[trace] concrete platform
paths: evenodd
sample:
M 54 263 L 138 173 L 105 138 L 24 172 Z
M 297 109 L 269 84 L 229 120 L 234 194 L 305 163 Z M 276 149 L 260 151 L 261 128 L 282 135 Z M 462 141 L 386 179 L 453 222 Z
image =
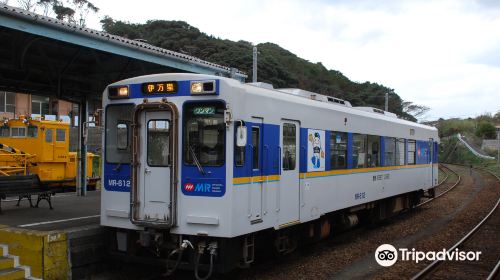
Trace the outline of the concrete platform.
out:
M 54 209 L 50 210 L 47 201 L 40 201 L 39 208 L 31 208 L 27 200 L 23 199 L 20 206 L 16 206 L 17 198 L 13 197 L 2 201 L 2 214 L 0 214 L 0 245 L 6 245 L 12 254 L 19 257 L 20 264 L 29 267 L 34 277 L 45 279 L 80 279 L 88 277 L 96 268 L 103 265 L 106 245 L 106 229 L 99 225 L 100 203 L 100 191 L 90 191 L 86 197 L 77 196 L 73 193 L 59 193 L 52 197 L 52 205 Z
M 16 206 L 17 198 L 10 198 L 2 201 L 2 214 L 0 214 L 0 224 L 12 227 L 46 231 L 59 230 L 69 230 L 73 228 L 99 224 L 100 202 L 100 191 L 90 191 L 86 197 L 77 196 L 73 193 L 59 193 L 52 197 L 52 205 L 54 209 L 50 210 L 47 201 L 41 201 L 38 208 L 31 208 L 27 199 L 22 200 L 20 206 Z M 36 196 L 34 196 L 35 200 L 36 203 Z

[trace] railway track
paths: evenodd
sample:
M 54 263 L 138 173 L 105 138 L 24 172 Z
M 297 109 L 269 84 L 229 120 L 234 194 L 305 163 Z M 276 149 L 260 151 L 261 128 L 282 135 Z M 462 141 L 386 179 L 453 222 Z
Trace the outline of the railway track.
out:
M 495 204 L 484 218 L 478 223 L 457 242 L 446 251 L 446 253 L 451 253 L 460 249 L 468 251 L 472 251 L 476 248 L 478 253 L 487 248 L 489 244 L 483 244 L 488 241 L 488 235 L 491 235 L 491 229 L 494 235 L 498 227 L 498 217 L 496 221 L 492 221 L 492 218 L 497 210 L 500 203 L 500 197 Z M 461 272 L 469 277 L 478 276 L 470 273 L 478 273 L 478 263 L 473 261 L 468 260 L 459 262 L 457 261 L 451 261 L 435 260 L 412 277 L 412 280 L 441 278 L 444 279 L 457 279 L 456 271 Z M 493 269 L 489 273 L 488 279 L 495 279 L 500 269 L 500 260 Z M 486 169 L 477 168 L 476 169 L 481 170 L 495 177 L 497 181 L 500 181 L 498 176 Z
M 499 260 L 494 268 L 490 273 L 487 278 L 487 280 L 492 280 L 496 279 L 496 277 L 500 275 L 499 273 L 500 271 L 500 260 Z
M 424 201 L 419 204 L 416 205 L 416 207 L 419 207 L 428 203 L 440 197 L 455 188 L 461 181 L 461 176 L 455 171 L 443 164 L 440 164 L 440 169 L 445 172 L 446 172 L 446 175 L 444 179 L 434 187 L 434 190 L 444 185 L 450 177 L 450 174 L 454 174 L 457 178 L 457 180 L 448 188 L 442 192 L 441 192 L 437 195 Z
M 249 270 L 239 270 L 226 275 L 214 275 L 213 279 L 266 279 L 270 280 L 283 279 L 325 279 L 364 278 L 386 279 L 393 278 L 407 278 L 421 270 L 423 263 L 413 267 L 404 267 L 392 275 L 378 274 L 385 271 L 375 263 L 372 253 L 365 253 L 374 251 L 377 246 L 383 243 L 394 244 L 398 239 L 402 240 L 407 236 L 413 235 L 417 236 L 422 232 L 428 230 L 434 219 L 441 214 L 446 212 L 445 208 L 450 206 L 459 207 L 465 194 L 472 191 L 472 176 L 466 168 L 453 165 L 440 165 L 442 172 L 446 174 L 439 183 L 436 190 L 436 197 L 425 201 L 422 205 L 428 205 L 420 208 L 416 211 L 410 211 L 379 227 L 373 228 L 358 228 L 317 244 L 312 244 L 304 250 L 282 258 L 261 261 L 257 263 Z M 440 231 L 450 225 L 443 223 L 437 229 L 409 242 L 407 246 L 413 246 L 413 242 L 426 242 Z M 178 273 L 168 279 L 191 279 L 191 273 Z M 133 274 L 121 272 L 121 276 L 113 279 L 135 279 Z M 437 248 L 447 248 L 450 243 L 436 245 L 426 249 L 433 250 Z M 452 238 L 461 239 L 460 233 L 455 236 L 449 236 L 448 240 Z M 147 279 L 164 279 L 154 275 Z M 442 276 L 442 278 L 457 278 L 452 275 L 451 277 Z M 481 176 L 489 176 L 481 171 Z M 452 218 L 444 217 L 447 222 Z M 436 203 L 428 203 L 437 199 Z M 367 267 L 375 267 L 374 271 Z M 141 273 L 139 278 L 145 278 Z M 474 220 L 469 226 L 478 221 Z M 468 269 L 475 269 L 473 266 Z

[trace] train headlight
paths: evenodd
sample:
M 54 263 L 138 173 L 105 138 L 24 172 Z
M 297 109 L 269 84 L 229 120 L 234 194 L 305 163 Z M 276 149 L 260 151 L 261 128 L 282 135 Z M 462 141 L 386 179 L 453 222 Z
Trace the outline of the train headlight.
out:
M 129 94 L 128 87 L 119 87 L 118 90 L 118 96 L 123 97 L 128 97 Z
M 212 80 L 213 81 L 192 81 L 190 85 L 190 91 L 192 95 L 194 95 L 215 94 L 216 92 L 216 82 Z
M 128 98 L 129 96 L 129 90 L 128 86 L 121 86 L 117 87 L 112 87 L 108 89 L 108 95 L 109 99 L 115 99 Z
M 193 94 L 197 94 L 202 93 L 203 89 L 203 83 L 201 82 L 192 82 L 191 85 L 191 93 Z

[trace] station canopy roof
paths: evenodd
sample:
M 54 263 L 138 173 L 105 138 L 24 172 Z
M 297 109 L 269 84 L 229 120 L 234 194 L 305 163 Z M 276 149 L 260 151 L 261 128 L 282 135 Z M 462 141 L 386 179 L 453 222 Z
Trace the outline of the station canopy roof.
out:
M 127 78 L 142 75 L 170 72 L 185 72 L 211 74 L 230 77 L 243 81 L 248 76 L 236 69 L 223 66 L 202 60 L 192 56 L 156 47 L 145 42 L 138 41 L 75 25 L 2 4 L 0 5 L 0 90 L 27 93 L 53 97 L 74 102 L 80 102 L 85 99 L 96 101 L 101 99 L 102 92 L 106 85 Z

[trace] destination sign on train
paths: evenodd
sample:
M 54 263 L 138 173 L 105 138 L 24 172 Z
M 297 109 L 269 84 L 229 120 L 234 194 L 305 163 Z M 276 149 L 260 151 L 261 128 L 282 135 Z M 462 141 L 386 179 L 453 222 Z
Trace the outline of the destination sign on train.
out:
M 216 110 L 216 108 L 214 107 L 195 107 L 193 110 L 193 114 L 196 115 L 210 115 L 215 114 Z
M 149 83 L 143 83 L 142 86 L 142 92 L 145 94 L 167 94 L 176 93 L 177 91 L 177 83 L 175 82 L 153 82 Z

